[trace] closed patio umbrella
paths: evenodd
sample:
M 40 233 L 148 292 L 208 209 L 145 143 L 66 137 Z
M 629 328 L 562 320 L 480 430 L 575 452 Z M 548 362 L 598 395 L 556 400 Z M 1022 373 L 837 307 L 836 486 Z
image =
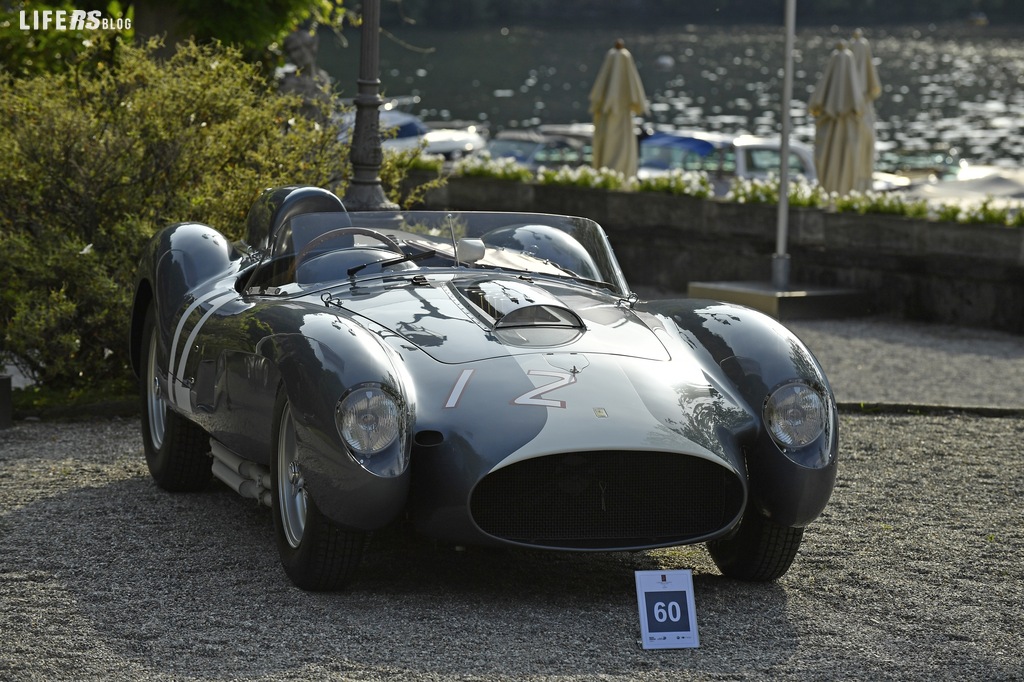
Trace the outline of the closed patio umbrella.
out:
M 871 189 L 873 184 L 872 177 L 875 160 L 875 114 L 874 101 L 881 95 L 881 88 L 870 45 L 860 29 L 855 29 L 849 48 L 854 54 L 855 62 L 864 90 L 863 130 L 860 145 L 860 157 L 854 182 L 854 190 L 865 191 Z
M 864 90 L 856 68 L 854 54 L 844 43 L 839 43 L 831 55 L 825 70 L 815 88 L 809 103 L 809 111 L 814 118 L 816 127 L 815 144 L 815 161 L 819 182 L 825 190 L 845 195 L 854 189 L 861 159 L 860 144 L 863 130 Z
M 628 177 L 636 176 L 638 164 L 638 141 L 633 129 L 633 116 L 647 112 L 647 101 L 641 79 L 631 54 L 625 47 L 623 41 L 618 40 L 613 48 L 608 51 L 589 95 L 590 109 L 594 124 L 593 153 L 593 167 L 598 168 L 605 167 L 619 171 Z

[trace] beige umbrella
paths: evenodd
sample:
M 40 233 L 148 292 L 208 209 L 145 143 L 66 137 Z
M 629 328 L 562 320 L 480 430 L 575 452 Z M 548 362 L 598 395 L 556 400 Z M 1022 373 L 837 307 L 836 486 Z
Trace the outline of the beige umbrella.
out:
M 855 29 L 849 48 L 854 54 L 855 62 L 864 90 L 863 128 L 860 146 L 860 157 L 854 182 L 854 189 L 865 192 L 873 187 L 872 175 L 875 161 L 875 111 L 873 102 L 881 95 L 881 86 L 874 63 L 870 44 L 863 36 L 861 29 Z
M 618 40 L 613 48 L 608 51 L 589 96 L 594 125 L 593 152 L 593 167 L 598 168 L 605 167 L 619 171 L 628 177 L 636 176 L 638 163 L 638 142 L 633 130 L 633 116 L 647 112 L 647 102 L 642 82 L 631 54 L 625 47 L 622 40 Z
M 826 191 L 847 195 L 853 188 L 860 160 L 860 143 L 863 125 L 864 95 L 853 53 L 843 43 L 839 43 L 833 52 L 821 78 L 816 85 L 809 103 L 809 111 L 815 119 L 816 128 L 815 147 L 815 161 L 819 182 Z

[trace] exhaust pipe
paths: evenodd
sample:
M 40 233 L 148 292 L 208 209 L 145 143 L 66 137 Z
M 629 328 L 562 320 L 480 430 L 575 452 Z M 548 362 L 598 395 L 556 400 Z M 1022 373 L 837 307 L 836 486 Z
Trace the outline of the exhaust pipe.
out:
M 213 475 L 244 497 L 256 500 L 268 507 L 272 507 L 271 483 L 270 470 L 260 465 L 242 458 L 232 452 L 219 443 L 211 439 L 211 453 L 214 458 L 212 469 Z

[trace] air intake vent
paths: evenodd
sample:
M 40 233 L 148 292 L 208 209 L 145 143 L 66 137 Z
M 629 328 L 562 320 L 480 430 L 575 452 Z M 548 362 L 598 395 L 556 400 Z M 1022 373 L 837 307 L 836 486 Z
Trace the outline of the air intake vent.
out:
M 554 455 L 526 460 L 498 470 L 482 480 L 473 493 L 471 504 L 472 516 L 481 529 L 493 536 L 528 545 L 574 549 L 620 549 L 663 544 L 682 544 L 703 538 L 726 527 L 741 511 L 744 498 L 742 482 L 731 471 L 709 460 L 679 454 L 637 451 L 602 451 Z

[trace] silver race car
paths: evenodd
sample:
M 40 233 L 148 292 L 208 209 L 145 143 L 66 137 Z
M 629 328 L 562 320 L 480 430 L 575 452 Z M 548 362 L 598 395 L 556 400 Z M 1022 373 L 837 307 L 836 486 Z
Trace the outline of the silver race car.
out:
M 785 573 L 797 554 L 804 528 L 820 514 L 835 484 L 838 439 L 835 400 L 819 364 L 800 341 L 776 321 L 746 308 L 703 300 L 641 301 L 629 290 L 602 228 L 586 218 L 536 214 L 457 212 L 347 212 L 335 194 L 314 187 L 286 187 L 266 191 L 248 213 L 245 241 L 234 244 L 212 227 L 191 223 L 173 225 L 156 234 L 141 258 L 131 324 L 131 359 L 140 379 L 145 453 L 152 476 L 167 491 L 191 491 L 207 487 L 212 476 L 271 507 L 282 565 L 294 584 L 311 591 L 340 589 L 355 576 L 369 533 L 404 517 L 420 531 L 446 542 L 577 551 L 633 550 L 704 542 L 723 575 L 748 580 L 774 580 Z

